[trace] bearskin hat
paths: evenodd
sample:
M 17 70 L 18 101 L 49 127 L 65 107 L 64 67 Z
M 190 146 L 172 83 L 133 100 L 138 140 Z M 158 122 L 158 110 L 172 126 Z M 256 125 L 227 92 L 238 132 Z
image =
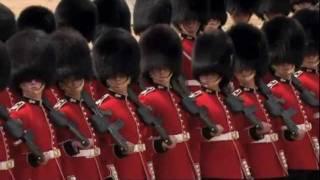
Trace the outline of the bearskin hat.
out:
M 182 46 L 178 35 L 170 26 L 161 24 L 163 25 L 156 25 L 150 28 L 141 36 L 140 43 L 141 50 L 142 54 L 141 65 L 143 76 L 147 79 L 149 79 L 149 72 L 154 69 L 161 67 L 168 67 L 172 71 L 174 76 L 179 76 L 180 72 L 182 60 Z
M 95 0 L 94 3 L 96 4 L 98 11 L 98 25 L 101 26 L 113 27 L 118 28 L 116 27 L 122 28 L 126 30 L 131 31 L 131 14 L 128 6 L 125 0 Z
M 305 3 L 310 3 L 314 5 L 319 1 L 315 0 L 290 0 L 291 7 L 292 6 L 296 4 Z
M 233 47 L 232 40 L 227 34 L 222 31 L 213 31 L 215 32 L 206 33 L 198 37 L 196 41 L 193 57 L 192 69 L 194 77 L 198 80 L 201 75 L 205 75 L 211 73 L 216 73 L 220 75 L 223 79 L 221 83 L 222 86 L 226 85 L 230 80 L 233 74 L 232 75 L 233 62 L 232 64 Z
M 300 66 L 303 60 L 304 55 L 306 38 L 302 27 L 299 22 L 294 19 L 282 16 L 284 17 L 277 17 L 264 24 L 262 28 L 266 35 L 270 49 L 269 51 L 271 59 L 271 64 L 280 64 L 285 63 L 294 64 L 298 67 Z
M 290 0 L 260 0 L 256 12 L 257 10 L 257 14 L 261 17 L 260 18 L 264 19 L 263 16 L 265 14 L 281 14 L 285 16 L 288 16 L 291 10 L 290 7 Z
M 140 34 L 147 29 L 152 26 L 156 24 L 170 24 L 171 20 L 172 7 L 171 6 L 170 0 L 137 0 L 135 5 L 134 8 L 134 15 L 133 13 L 134 21 L 134 27 L 133 27 L 136 34 Z
M 5 88 L 8 84 L 10 75 L 10 62 L 8 52 L 6 47 L 5 44 L 0 41 L 0 91 Z
M 16 22 L 14 13 L 7 7 L 1 3 L 0 4 L 0 41 L 4 42 L 8 40 L 16 31 Z
M 20 15 L 17 21 L 18 27 L 19 30 L 23 30 L 28 28 L 32 28 L 42 30 L 46 32 L 47 33 L 51 33 L 55 30 L 56 26 L 55 19 L 54 15 L 52 11 L 45 7 L 39 6 L 30 6 L 23 10 Z
M 239 12 L 251 14 L 253 13 L 255 8 L 256 8 L 257 2 L 256 0 L 226 0 L 226 7 L 228 12 Z
M 188 0 L 171 0 L 172 8 L 172 21 L 174 24 L 178 24 L 185 21 L 192 20 L 201 20 L 201 7 L 203 7 L 202 1 Z
M 52 81 L 54 76 L 56 64 L 56 58 L 54 49 L 52 45 L 48 36 L 42 31 L 29 29 L 17 33 L 11 38 L 7 41 L 7 46 L 12 67 L 11 77 L 12 79 L 12 88 L 17 94 L 21 92 L 19 87 L 21 83 L 32 80 L 39 80 L 49 85 Z
M 95 28 L 97 24 L 98 20 L 98 14 L 97 9 L 94 3 L 89 0 L 61 0 L 58 5 L 55 12 L 55 15 L 58 28 L 63 27 L 71 27 L 80 32 L 87 40 L 88 41 L 92 41 L 95 32 Z
M 93 76 L 92 59 L 91 61 L 90 49 L 86 40 L 80 33 L 72 29 L 68 29 L 64 28 L 56 31 L 52 34 L 51 39 L 53 45 L 55 49 L 57 59 L 56 78 L 57 81 L 61 81 L 67 78 L 72 77 L 76 79 L 89 79 Z
M 95 42 L 93 52 L 93 56 L 96 73 L 101 82 L 105 84 L 106 80 L 116 75 L 123 74 L 130 76 L 133 81 L 137 80 L 140 72 L 139 66 L 140 60 L 140 51 L 138 43 L 136 40 L 129 32 L 119 28 L 110 28 L 101 34 Z
M 202 20 L 204 23 L 208 22 L 208 20 L 212 19 L 216 19 L 220 21 L 222 26 L 226 23 L 227 19 L 227 15 L 225 1 L 223 0 L 205 0 L 204 7 L 203 5 L 204 9 L 202 11 L 203 17 L 202 15 Z
M 232 40 L 235 49 L 234 64 L 234 70 L 239 70 L 244 68 L 244 69 L 248 68 L 256 70 L 257 77 L 261 77 L 267 72 L 270 61 L 268 53 L 268 45 L 267 40 L 264 33 L 260 30 L 252 25 L 248 24 L 241 23 L 232 27 L 228 32 Z
M 293 18 L 298 20 L 303 27 L 306 35 L 306 50 L 305 54 L 308 55 L 318 54 L 319 52 L 319 30 L 320 32 L 319 25 L 319 12 L 318 10 L 314 10 L 305 9 L 298 11 L 293 17 Z

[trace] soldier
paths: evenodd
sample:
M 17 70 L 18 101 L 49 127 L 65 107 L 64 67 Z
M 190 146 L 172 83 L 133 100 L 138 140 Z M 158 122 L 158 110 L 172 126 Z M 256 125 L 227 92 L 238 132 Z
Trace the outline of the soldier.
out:
M 153 86 L 146 89 L 140 96 L 141 102 L 152 109 L 152 110 L 156 116 L 162 119 L 164 128 L 166 129 L 170 137 L 172 143 L 169 145 L 163 142 L 155 143 L 155 150 L 158 152 L 166 152 L 162 154 L 157 153 L 154 157 L 155 173 L 157 179 L 195 179 L 199 176 L 200 170 L 193 160 L 189 143 L 190 137 L 188 115 L 182 108 L 181 102 L 182 98 L 172 88 L 171 83 L 173 77 L 178 77 L 180 74 L 180 66 L 182 62 L 182 49 L 179 37 L 168 25 L 157 25 L 144 32 L 140 40 L 142 55 L 142 76 Z M 156 137 L 160 135 L 155 135 Z
M 85 80 L 89 79 L 93 76 L 93 72 L 89 47 L 85 39 L 77 31 L 70 29 L 65 29 L 63 30 L 59 30 L 52 34 L 51 39 L 57 55 L 57 69 L 56 78 L 59 89 L 63 92 L 63 96 L 55 106 L 55 108 L 61 112 L 73 123 L 77 125 L 77 129 L 89 140 L 90 144 L 85 146 L 77 141 L 75 135 L 71 134 L 69 131 L 61 129 L 57 130 L 58 141 L 64 151 L 62 154 L 62 163 L 65 176 L 69 179 L 86 180 L 90 179 L 95 180 L 103 180 L 108 176 L 106 167 L 103 167 L 100 157 L 100 149 L 97 135 L 90 121 L 91 115 L 81 97 Z
M 313 93 L 318 100 L 320 98 L 319 93 L 319 10 L 314 10 L 304 9 L 306 10 L 301 10 L 296 13 L 293 18 L 298 20 L 304 28 L 306 34 L 307 42 L 306 52 L 304 54 L 304 59 L 302 63 L 301 68 L 294 74 L 300 81 L 304 87 Z M 311 114 L 311 118 L 313 115 L 313 130 L 315 135 L 319 138 L 319 108 L 314 108 L 315 112 L 314 110 Z
M 2 119 L 0 117 L 0 179 L 3 180 L 13 180 L 15 179 L 13 175 L 12 169 L 14 168 L 14 162 L 12 158 L 11 160 L 11 154 L 6 133 L 4 130 L 4 123 Z M 5 108 L 3 109 L 10 108 L 12 105 L 10 99 L 7 93 L 5 88 L 6 88 L 9 81 L 10 71 L 10 65 L 9 56 L 6 48 L 4 44 L 0 41 L 0 104 L 1 108 Z
M 235 24 L 240 23 L 248 23 L 250 20 L 254 12 L 256 5 L 257 1 L 239 0 L 226 0 L 226 4 L 227 10 L 230 14 L 232 19 L 235 23 Z
M 16 22 L 14 13 L 7 7 L 3 4 L 0 1 L 0 41 L 4 42 L 8 40 L 16 31 Z
M 52 11 L 45 7 L 41 6 L 29 6 L 22 11 L 18 18 L 17 23 L 19 31 L 21 31 L 25 29 L 32 28 L 42 30 L 47 33 L 49 34 L 53 32 L 56 28 L 56 24 L 54 15 Z
M 245 152 L 242 145 L 239 140 L 239 131 L 237 128 L 237 123 L 233 121 L 231 112 L 224 101 L 226 97 L 223 91 L 225 88 L 229 88 L 228 86 L 232 76 L 232 65 L 233 45 L 231 40 L 223 31 L 216 31 L 201 35 L 197 38 L 193 60 L 193 73 L 196 79 L 198 79 L 202 86 L 202 90 L 197 91 L 192 95 L 195 99 L 198 106 L 204 107 L 207 111 L 210 117 L 220 126 L 221 134 L 211 135 L 202 124 L 197 128 L 198 130 L 194 136 L 201 133 L 201 145 L 199 154 L 200 156 L 200 160 L 201 174 L 204 179 L 240 179 L 249 178 L 251 175 L 247 173 L 243 165 L 247 163 Z M 215 48 L 215 52 L 211 50 Z
M 124 122 L 124 126 L 120 131 L 126 140 L 128 148 L 127 150 L 123 150 L 117 145 L 113 145 L 115 144 L 114 140 L 106 142 L 108 147 L 113 149 L 114 163 L 116 172 L 112 171 L 113 177 L 116 179 L 149 179 L 147 180 L 155 179 L 154 174 L 153 166 L 151 162 L 149 164 L 150 156 L 147 150 L 150 146 L 151 132 L 139 115 L 137 103 L 132 100 L 132 94 L 129 95 L 130 87 L 137 79 L 139 75 L 139 69 L 140 53 L 138 43 L 131 34 L 124 30 L 120 29 L 110 29 L 102 34 L 101 34 L 95 44 L 93 53 L 96 71 L 101 82 L 108 87 L 108 91 L 98 102 L 99 107 L 105 112 L 111 111 L 111 121 L 114 122 L 119 119 Z M 104 156 L 108 156 L 108 154 L 103 154 Z M 108 166 L 113 170 L 112 167 Z
M 257 28 L 248 24 L 238 24 L 230 29 L 228 33 L 232 39 L 235 49 L 234 75 L 235 79 L 236 89 L 233 94 L 241 100 L 245 108 L 254 107 L 253 115 L 259 120 L 262 126 L 263 127 L 255 128 L 257 136 L 253 136 L 248 140 L 244 140 L 241 136 L 240 132 L 240 139 L 242 138 L 244 144 L 248 155 L 249 164 L 251 167 L 253 177 L 259 179 L 264 179 L 273 178 L 280 179 L 287 176 L 287 165 L 281 141 L 279 141 L 279 133 L 281 133 L 281 121 L 271 116 L 270 111 L 265 104 L 267 100 L 267 94 L 263 91 L 260 83 L 261 79 L 268 69 L 269 61 L 267 41 L 265 35 Z M 250 117 L 245 114 L 245 117 L 235 115 L 234 120 L 239 123 L 245 122 L 240 118 L 244 118 L 250 121 Z M 248 122 L 242 124 L 245 129 L 252 127 Z M 247 42 L 249 38 L 251 42 Z M 262 166 L 261 162 L 264 162 Z
M 293 12 L 296 12 L 303 9 L 314 9 L 317 2 L 317 0 L 290 0 L 290 2 L 291 8 Z
M 206 0 L 205 6 L 204 6 L 202 18 L 203 31 L 207 32 L 214 31 L 218 29 L 220 29 L 220 31 L 226 22 L 228 16 L 226 10 L 225 1 L 223 0 Z
M 186 80 L 186 85 L 193 91 L 199 90 L 200 86 L 199 82 L 192 78 L 192 53 L 195 40 L 199 32 L 200 28 L 200 12 L 202 5 L 202 1 L 184 0 L 171 0 L 172 4 L 172 22 L 178 30 L 180 34 L 182 40 L 183 53 L 182 70 L 182 74 Z
M 42 31 L 29 30 L 22 31 L 13 36 L 7 43 L 7 45 L 12 64 L 12 88 L 16 93 L 20 95 L 21 101 L 12 107 L 10 115 L 14 119 L 18 119 L 22 122 L 25 129 L 31 130 L 34 134 L 34 138 L 35 142 L 43 153 L 44 161 L 39 161 L 39 159 L 29 152 L 29 150 L 22 144 L 18 142 L 14 142 L 13 155 L 16 165 L 14 172 L 17 179 L 22 180 L 32 179 L 37 180 L 49 179 L 50 180 L 61 180 L 65 179 L 60 164 L 60 151 L 58 147 L 55 131 L 47 115 L 47 110 L 43 108 L 42 99 L 42 93 L 45 87 L 53 78 L 55 63 L 55 53 L 52 45 L 49 41 L 49 38 Z
M 109 27 L 113 27 L 117 28 L 117 27 L 125 29 L 130 32 L 131 32 L 131 14 L 128 6 L 126 1 L 124 0 L 94 0 L 94 2 L 97 7 L 98 13 L 98 17 L 97 32 L 98 32 L 104 29 L 102 28 Z
M 299 138 L 289 138 L 283 139 L 286 154 L 288 158 L 288 165 L 290 178 L 295 179 L 313 179 L 317 176 L 316 171 L 319 170 L 319 144 L 311 135 L 312 126 L 311 122 L 312 118 L 306 113 L 306 109 L 309 108 L 310 99 L 315 101 L 315 98 L 305 98 L 304 89 L 300 81 L 293 76 L 295 69 L 299 67 L 303 60 L 304 49 L 305 45 L 305 38 L 302 26 L 295 20 L 285 17 L 278 17 L 266 23 L 263 27 L 263 29 L 266 34 L 270 48 L 271 60 L 271 66 L 273 75 L 268 80 L 268 86 L 275 97 L 282 99 L 283 105 L 285 109 L 294 108 L 295 113 L 292 117 L 293 121 L 297 124 L 299 134 L 303 136 Z M 283 129 L 287 129 L 285 126 Z

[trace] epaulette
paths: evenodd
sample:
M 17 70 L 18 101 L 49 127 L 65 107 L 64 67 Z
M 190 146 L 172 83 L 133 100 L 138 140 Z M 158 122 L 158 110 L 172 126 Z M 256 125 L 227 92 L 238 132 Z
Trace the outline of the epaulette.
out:
M 242 90 L 240 89 L 238 89 L 236 90 L 232 93 L 234 96 L 239 96 L 242 92 Z
M 202 92 L 203 91 L 199 90 L 193 93 L 188 97 L 192 98 L 195 98 L 203 94 L 202 93 Z
M 67 100 L 65 99 L 61 99 L 54 105 L 54 109 L 59 110 L 67 103 Z
M 300 77 L 303 73 L 304 72 L 300 70 L 296 72 L 295 71 L 294 75 L 296 78 Z
M 17 111 L 21 109 L 26 103 L 24 101 L 20 101 L 17 103 L 9 109 L 10 112 Z
M 96 101 L 96 104 L 99 106 L 109 97 L 111 96 L 109 94 L 105 94 L 103 97 Z
M 271 90 L 276 84 L 277 86 L 278 82 L 277 80 L 274 80 L 270 81 L 267 85 Z
M 154 87 L 148 87 L 148 88 L 140 93 L 140 95 L 144 96 L 156 90 L 155 89 Z

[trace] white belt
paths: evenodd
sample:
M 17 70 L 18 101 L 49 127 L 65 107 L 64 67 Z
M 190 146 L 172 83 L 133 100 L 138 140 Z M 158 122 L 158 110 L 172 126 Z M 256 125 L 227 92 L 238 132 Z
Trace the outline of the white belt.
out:
M 306 123 L 297 125 L 298 128 L 305 131 L 310 131 L 312 128 L 312 124 L 309 122 Z
M 207 141 L 209 142 L 224 141 L 228 141 L 235 140 L 239 139 L 239 132 L 237 131 L 230 131 L 232 132 L 228 132 L 214 137 Z
M 4 161 L 0 161 L 0 170 L 8 170 L 14 168 L 15 164 L 14 165 L 14 160 L 10 159 L 11 160 Z
M 268 134 L 264 135 L 264 138 L 260 140 L 252 142 L 253 143 L 257 143 L 255 144 L 260 143 L 266 143 L 277 142 L 279 139 L 278 134 L 274 133 L 270 133 L 272 134 Z
M 137 153 L 146 151 L 146 145 L 144 144 L 135 144 L 133 150 L 134 148 L 133 152 Z
M 184 133 L 173 135 L 168 136 L 173 139 L 175 139 L 176 143 L 180 143 L 188 141 L 190 139 L 190 135 L 189 132 L 182 132 Z
M 91 158 L 99 156 L 101 153 L 101 151 L 99 147 L 94 147 L 96 148 L 88 149 L 80 150 L 78 154 L 72 157 L 80 157 Z
M 187 86 L 201 86 L 200 82 L 196 80 L 186 80 L 185 83 Z
M 55 159 L 60 157 L 61 156 L 61 152 L 60 149 L 55 148 L 49 151 L 47 151 L 43 153 L 45 157 L 46 157 L 50 160 L 51 159 Z

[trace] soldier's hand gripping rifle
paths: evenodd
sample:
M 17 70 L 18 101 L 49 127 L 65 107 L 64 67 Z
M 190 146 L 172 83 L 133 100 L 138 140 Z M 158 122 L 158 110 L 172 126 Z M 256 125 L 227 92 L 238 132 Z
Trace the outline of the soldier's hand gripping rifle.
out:
M 289 130 L 285 131 L 285 136 L 289 139 L 294 139 L 298 134 L 298 130 L 299 130 L 297 126 L 292 119 L 292 116 L 296 114 L 296 111 L 293 109 L 292 108 L 285 110 L 282 105 L 284 102 L 283 100 L 278 98 L 273 95 L 271 91 L 266 84 L 261 81 L 259 83 L 259 87 L 261 91 L 267 98 L 267 99 L 264 103 L 265 106 L 268 111 L 272 116 L 277 117 L 281 117 L 282 120 L 288 129 Z
M 87 147 L 91 144 L 90 143 L 88 139 L 77 129 L 76 124 L 69 120 L 69 118 L 68 120 L 64 114 L 56 110 L 52 107 L 47 99 L 43 99 L 43 106 L 47 109 L 49 113 L 48 114 L 50 121 L 52 121 L 53 124 L 59 128 L 65 128 L 69 130 L 76 138 L 81 144 L 82 146 Z
M 162 120 L 154 116 L 150 110 L 142 104 L 140 102 L 138 98 L 131 88 L 129 88 L 128 91 L 128 96 L 131 101 L 137 106 L 137 111 L 142 120 L 148 125 L 152 126 L 158 133 L 163 141 L 168 145 L 171 145 L 172 143 L 170 138 L 168 134 L 162 125 Z
M 82 97 L 85 103 L 90 110 L 93 114 L 91 117 L 91 121 L 96 131 L 102 134 L 107 132 L 111 133 L 110 134 L 116 142 L 120 147 L 121 151 L 125 152 L 128 151 L 128 147 L 126 139 L 119 133 L 119 131 L 124 125 L 122 121 L 118 120 L 112 123 L 110 121 L 104 112 L 101 110 L 99 108 L 94 101 L 89 95 L 89 94 L 84 91 L 82 93 Z
M 184 83 L 184 80 L 175 78 L 173 78 L 171 82 L 172 83 L 172 87 L 175 91 L 177 93 L 182 97 L 182 106 L 190 113 L 195 116 L 199 117 L 206 127 L 205 129 L 213 134 L 217 134 L 218 132 L 218 128 L 216 123 L 208 116 L 207 111 L 205 108 L 197 106 L 194 100 L 194 98 L 190 97 L 190 94 L 186 87 Z
M 32 155 L 34 162 L 30 162 L 34 167 L 37 166 L 44 161 L 44 156 L 39 147 L 35 144 L 33 135 L 30 131 L 26 130 L 23 129 L 23 127 L 22 123 L 16 120 L 13 120 L 10 116 L 6 108 L 0 105 L 0 119 L 4 121 L 5 122 L 4 127 L 4 128 L 8 134 L 12 137 L 17 140 L 21 140 L 24 144 L 25 143 Z

